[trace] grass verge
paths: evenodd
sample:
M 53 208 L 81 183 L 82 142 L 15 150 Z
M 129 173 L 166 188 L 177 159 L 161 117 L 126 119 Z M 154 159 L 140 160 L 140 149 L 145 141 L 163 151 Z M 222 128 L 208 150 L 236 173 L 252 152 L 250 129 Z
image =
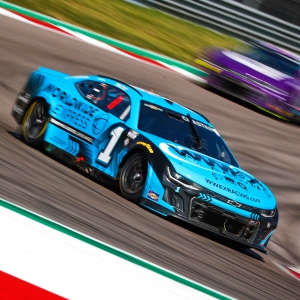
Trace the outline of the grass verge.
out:
M 228 48 L 232 48 L 238 43 L 236 39 L 212 31 L 194 24 L 163 13 L 157 10 L 143 7 L 120 0 L 14 0 L 6 1 L 20 6 L 93 31 L 145 49 L 150 50 L 187 63 L 192 65 L 196 53 L 210 46 L 219 46 Z

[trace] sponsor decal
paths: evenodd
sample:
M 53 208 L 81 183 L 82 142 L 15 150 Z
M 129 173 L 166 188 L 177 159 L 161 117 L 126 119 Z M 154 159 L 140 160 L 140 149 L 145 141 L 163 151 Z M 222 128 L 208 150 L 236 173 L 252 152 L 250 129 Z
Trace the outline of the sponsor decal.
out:
M 150 144 L 140 141 L 138 141 L 137 144 L 141 145 L 146 147 L 150 153 L 154 153 L 154 152 Z
M 220 175 L 214 172 L 213 171 L 212 176 L 217 180 L 222 180 L 223 178 L 224 177 Z
M 80 101 L 63 91 L 59 88 L 51 84 L 49 84 L 49 85 L 45 87 L 44 91 L 49 93 L 55 98 L 60 101 L 67 106 L 81 112 L 83 114 L 87 116 L 85 117 L 94 117 L 95 113 L 99 111 L 100 110 L 95 107 L 87 104 Z
M 21 107 L 15 104 L 14 107 L 14 111 L 19 114 L 23 115 L 24 111 Z
M 28 103 L 29 103 L 30 94 L 26 93 L 25 96 L 20 95 L 16 98 L 19 100 L 27 104 Z
M 227 200 L 227 203 L 233 206 L 237 207 L 241 207 L 242 205 L 239 203 L 233 200 Z
M 100 116 L 96 116 L 93 122 L 92 126 L 92 130 L 95 135 L 97 135 L 102 132 L 103 132 L 105 127 L 107 123 L 107 119 L 104 117 Z
M 237 182 L 239 186 L 245 190 L 247 190 L 247 187 L 243 184 L 239 182 Z
M 154 105 L 148 104 L 145 103 L 144 106 L 146 106 L 154 110 L 164 111 L 162 109 Z
M 252 184 L 250 185 L 260 191 L 263 190 L 270 199 L 272 197 L 264 187 L 260 181 L 248 174 L 240 171 L 237 169 L 222 163 L 219 161 L 214 160 L 208 157 L 202 156 L 199 153 L 187 148 L 180 146 L 164 143 L 159 144 L 160 149 L 168 155 L 181 161 L 181 162 L 189 164 L 194 166 L 198 166 L 209 167 L 216 174 L 218 173 L 224 175 L 226 182 L 227 182 L 233 185 L 237 185 L 237 180 L 243 181 L 243 183 L 240 183 L 240 187 L 247 190 L 246 184 Z M 235 180 L 231 179 L 230 177 L 234 178 Z
M 159 198 L 159 194 L 151 190 L 148 190 L 148 192 L 146 196 L 147 199 L 157 202 Z
M 67 121 L 67 120 L 75 125 L 84 129 L 85 129 L 90 121 L 90 119 L 83 115 L 74 111 L 69 109 L 65 109 L 63 112 L 62 116 L 65 121 Z
M 193 124 L 197 125 L 198 126 L 214 132 L 215 132 L 218 136 L 219 134 L 214 128 L 203 123 L 195 120 L 193 118 L 192 120 Z M 181 116 L 184 121 L 189 122 L 189 118 L 188 117 L 181 115 L 183 116 Z
M 58 105 L 53 109 L 53 113 L 57 115 L 59 115 L 63 118 L 65 122 L 69 122 L 82 128 L 85 129 L 90 121 L 90 118 L 84 113 L 82 113 L 66 107 L 63 107 L 62 105 Z
M 234 180 L 228 177 L 224 176 L 224 177 L 226 181 L 227 182 L 234 185 L 236 184 Z
M 129 143 L 130 139 L 129 141 L 129 138 L 126 138 L 124 141 L 124 146 L 126 147 Z
M 133 130 L 130 130 L 127 135 L 128 137 L 134 140 L 139 134 L 139 133 Z
M 209 179 L 205 178 L 206 182 L 211 185 L 217 188 L 228 192 L 244 198 L 251 201 L 260 203 L 260 200 L 256 198 L 250 197 L 248 195 L 235 190 L 224 186 L 218 183 L 214 182 Z
M 93 143 L 93 138 L 88 136 L 81 132 L 53 118 L 51 118 L 50 120 L 50 124 L 51 123 L 64 130 L 65 130 L 70 133 L 86 141 L 91 144 Z

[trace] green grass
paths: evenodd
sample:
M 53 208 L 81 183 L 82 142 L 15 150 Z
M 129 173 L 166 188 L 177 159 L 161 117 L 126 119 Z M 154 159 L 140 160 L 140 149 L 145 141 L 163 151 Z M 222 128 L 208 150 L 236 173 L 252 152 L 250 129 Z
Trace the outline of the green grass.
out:
M 219 46 L 229 48 L 234 47 L 238 42 L 233 38 L 219 34 L 197 25 L 171 16 L 154 9 L 150 9 L 131 4 L 122 0 L 6 0 L 6 1 L 58 19 L 128 43 L 150 50 L 187 63 L 192 64 L 196 53 L 210 46 Z

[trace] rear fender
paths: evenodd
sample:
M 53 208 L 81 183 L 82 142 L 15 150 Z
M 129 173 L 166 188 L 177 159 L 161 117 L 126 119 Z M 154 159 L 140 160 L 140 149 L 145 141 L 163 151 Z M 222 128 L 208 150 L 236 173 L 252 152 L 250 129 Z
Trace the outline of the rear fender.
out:
M 27 110 L 30 106 L 32 102 L 39 98 L 45 98 L 46 102 L 47 101 L 46 99 L 43 95 L 39 95 L 42 93 L 44 87 L 47 82 L 47 78 L 43 75 L 37 71 L 33 71 L 35 72 L 32 72 L 28 79 L 23 88 L 19 93 L 15 101 L 12 112 L 12 115 L 18 124 L 22 124 L 23 119 L 25 114 Z

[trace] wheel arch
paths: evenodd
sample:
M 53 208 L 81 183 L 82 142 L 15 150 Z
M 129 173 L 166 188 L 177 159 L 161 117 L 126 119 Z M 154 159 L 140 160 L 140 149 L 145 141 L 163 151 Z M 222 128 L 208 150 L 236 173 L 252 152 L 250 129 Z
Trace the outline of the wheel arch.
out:
M 21 126 L 22 124 L 22 130 L 24 141 L 29 145 L 35 148 L 41 148 L 44 138 L 45 133 L 49 120 L 49 104 L 44 97 L 36 97 L 30 100 L 23 116 Z M 41 116 L 34 115 L 35 118 L 42 118 L 41 123 L 37 123 L 32 121 L 32 114 L 36 107 L 39 107 L 40 103 L 45 107 L 45 113 L 41 112 Z M 30 133 L 34 127 L 40 130 L 34 134 Z
M 127 161 L 132 155 L 137 154 L 141 154 L 145 156 L 146 158 L 147 156 L 147 152 L 140 148 L 135 148 L 133 149 L 132 149 L 127 153 L 126 154 L 123 158 L 119 166 L 117 174 L 116 179 L 119 179 L 121 171 L 123 167 Z
M 40 96 L 36 96 L 34 97 L 28 102 L 21 119 L 19 121 L 20 126 L 22 124 L 27 111 L 28 111 L 28 110 L 35 101 L 39 101 L 44 100 L 48 105 L 48 112 L 50 109 L 50 104 L 47 100 L 46 97 Z

